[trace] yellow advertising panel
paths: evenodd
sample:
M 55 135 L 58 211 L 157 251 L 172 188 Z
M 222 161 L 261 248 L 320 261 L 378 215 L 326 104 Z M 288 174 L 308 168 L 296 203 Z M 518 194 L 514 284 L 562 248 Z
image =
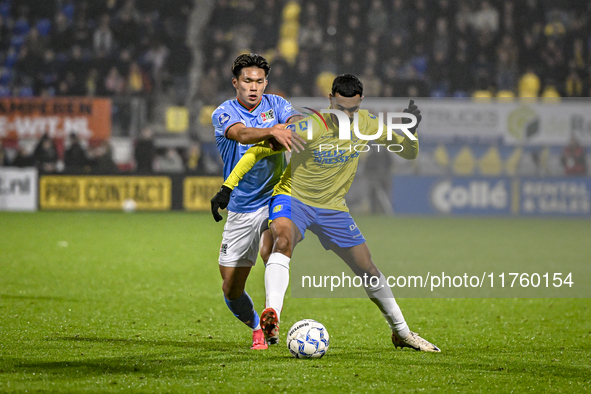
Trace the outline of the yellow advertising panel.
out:
M 189 112 L 186 107 L 174 106 L 169 106 L 166 111 L 166 127 L 169 132 L 184 132 L 188 129 L 189 123 Z
M 210 201 L 213 197 L 220 189 L 223 182 L 223 177 L 188 177 L 184 179 L 183 195 L 183 205 L 185 210 L 210 210 Z
M 101 176 L 41 176 L 39 184 L 39 205 L 41 209 L 69 209 L 118 210 L 123 208 L 131 203 L 136 210 L 169 210 L 171 206 L 171 179 L 167 177 Z

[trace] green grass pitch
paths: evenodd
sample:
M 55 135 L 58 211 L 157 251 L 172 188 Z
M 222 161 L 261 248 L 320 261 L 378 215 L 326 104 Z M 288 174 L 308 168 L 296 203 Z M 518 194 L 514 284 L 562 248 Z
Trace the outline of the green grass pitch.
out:
M 392 347 L 388 327 L 376 307 L 368 299 L 287 299 L 282 317 L 282 342 L 266 351 L 250 351 L 250 331 L 232 316 L 223 301 L 217 261 L 222 225 L 213 221 L 208 214 L 160 213 L 41 212 L 37 213 L 0 213 L 0 392 L 274 392 L 540 392 L 581 392 L 591 390 L 591 299 L 492 299 L 482 298 L 398 299 L 410 327 L 442 348 L 441 354 L 426 354 Z M 384 234 L 397 227 L 430 240 L 413 251 L 412 259 L 437 259 L 451 265 L 455 259 L 466 259 L 457 239 L 481 240 L 477 250 L 516 264 L 524 257 L 522 250 L 503 246 L 503 240 L 530 235 L 528 248 L 546 250 L 555 258 L 579 259 L 582 264 L 591 264 L 588 221 L 547 219 L 397 218 L 357 217 L 357 221 L 377 256 Z M 325 358 L 314 360 L 292 359 L 284 343 L 286 329 L 301 318 L 315 318 L 326 326 L 331 336 L 331 346 Z M 263 265 L 257 264 L 246 287 L 260 312 L 264 303 Z M 475 234 L 482 229 L 482 239 Z

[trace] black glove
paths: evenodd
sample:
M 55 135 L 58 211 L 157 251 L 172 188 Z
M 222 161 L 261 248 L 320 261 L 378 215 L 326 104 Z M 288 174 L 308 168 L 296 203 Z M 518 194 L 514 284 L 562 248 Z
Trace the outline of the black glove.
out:
M 414 100 L 411 99 L 408 108 L 403 110 L 403 112 L 413 114 L 417 119 L 417 124 L 413 127 L 408 129 L 411 133 L 416 134 L 416 131 L 422 119 L 422 116 L 418 107 L 415 103 L 414 105 Z M 403 118 L 401 123 L 411 123 L 411 120 L 407 118 Z
M 220 190 L 211 200 L 211 211 L 214 218 L 216 222 L 222 221 L 223 217 L 219 214 L 218 209 L 224 209 L 229 205 L 230 197 L 232 190 L 226 186 L 222 186 Z

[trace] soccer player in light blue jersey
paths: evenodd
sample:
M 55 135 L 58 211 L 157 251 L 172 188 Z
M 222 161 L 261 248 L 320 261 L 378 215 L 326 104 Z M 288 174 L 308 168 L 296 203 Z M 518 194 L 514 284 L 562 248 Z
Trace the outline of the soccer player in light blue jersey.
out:
M 233 192 L 227 207 L 228 213 L 219 254 L 220 271 L 223 281 L 223 290 L 226 304 L 235 316 L 253 330 L 253 344 L 251 349 L 266 349 L 267 346 L 253 302 L 245 290 L 245 284 L 251 269 L 255 264 L 261 244 L 261 257 L 266 261 L 272 248 L 272 239 L 268 227 L 268 204 L 275 185 L 279 180 L 286 166 L 286 157 L 282 153 L 263 159 L 257 163 Z M 270 139 L 275 147 L 284 146 L 290 151 L 292 144 L 292 132 L 284 127 L 286 123 L 302 119 L 301 115 L 293 109 L 289 102 L 278 96 L 264 93 L 270 68 L 269 64 L 262 56 L 255 54 L 244 54 L 237 57 L 232 68 L 233 77 L 232 81 L 237 93 L 236 99 L 226 101 L 213 112 L 212 119 L 215 130 L 216 142 L 224 163 L 224 178 L 226 178 L 243 155 L 253 144 Z M 218 214 L 215 221 L 219 221 L 223 218 Z

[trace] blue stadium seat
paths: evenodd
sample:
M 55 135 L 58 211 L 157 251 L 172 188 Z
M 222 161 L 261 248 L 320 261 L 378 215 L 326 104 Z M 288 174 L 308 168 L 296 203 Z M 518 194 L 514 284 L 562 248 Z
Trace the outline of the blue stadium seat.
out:
M 10 1 L 4 1 L 0 3 L 0 15 L 1 15 L 5 18 L 9 18 L 11 15 L 11 6 Z
M 2 68 L 1 70 L 0 68 L 0 84 L 3 85 L 7 85 L 11 82 L 12 78 L 12 71 L 6 68 Z
M 32 97 L 34 96 L 34 92 L 32 87 L 28 86 L 25 86 L 20 89 L 19 94 L 20 97 Z
M 20 50 L 21 46 L 23 45 L 25 40 L 25 36 L 23 35 L 14 35 L 11 40 L 10 45 L 10 46 L 14 47 L 17 51 Z
M 29 22 L 25 19 L 19 19 L 14 23 L 12 31 L 14 35 L 19 35 L 24 36 L 28 34 L 30 30 Z
M 70 23 L 73 21 L 74 14 L 75 10 L 74 4 L 72 3 L 68 3 L 64 5 L 61 10 L 65 15 Z
M 6 59 L 5 62 L 5 67 L 9 68 L 9 69 L 13 68 L 14 65 L 18 59 L 18 53 L 14 48 L 10 48 L 7 53 Z
M 51 27 L 51 21 L 48 19 L 41 19 L 37 22 L 36 26 L 39 32 L 40 36 L 44 37 L 48 35 L 50 33 Z
M 6 98 L 4 97 L 9 97 L 11 96 L 11 92 L 9 87 L 4 85 L 0 85 L 0 97 Z
M 447 97 L 447 92 L 443 89 L 435 89 L 430 92 L 430 97 L 435 98 L 443 98 Z

